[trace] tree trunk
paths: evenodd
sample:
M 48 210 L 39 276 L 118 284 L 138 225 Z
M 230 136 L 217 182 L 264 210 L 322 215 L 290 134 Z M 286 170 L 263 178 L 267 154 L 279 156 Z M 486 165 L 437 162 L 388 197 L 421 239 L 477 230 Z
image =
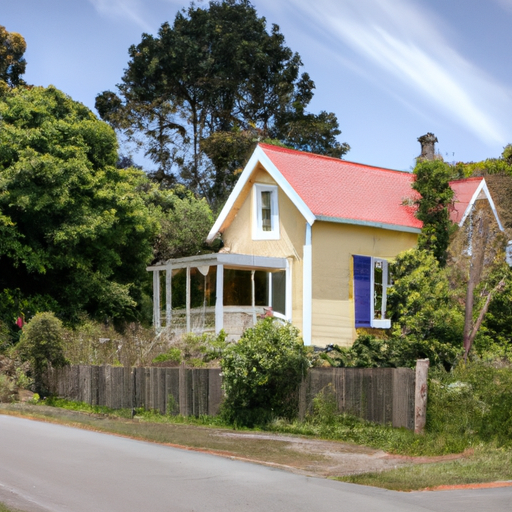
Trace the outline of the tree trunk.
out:
M 485 250 L 489 232 L 489 223 L 486 215 L 481 215 L 479 219 L 478 226 L 473 242 L 473 249 L 470 264 L 469 279 L 467 287 L 466 296 L 465 321 L 463 334 L 464 356 L 464 361 L 466 361 L 476 334 L 482 322 L 489 305 L 487 301 L 482 310 L 476 323 L 473 326 L 474 291 L 480 282 L 484 264 Z M 489 303 L 492 291 L 488 297 Z

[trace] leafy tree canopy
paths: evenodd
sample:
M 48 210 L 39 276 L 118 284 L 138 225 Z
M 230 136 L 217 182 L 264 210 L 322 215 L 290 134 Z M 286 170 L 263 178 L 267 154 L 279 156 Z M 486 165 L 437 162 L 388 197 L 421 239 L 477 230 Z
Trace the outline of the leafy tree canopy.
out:
M 267 32 L 266 19 L 259 16 L 249 0 L 210 1 L 206 8 L 193 5 L 177 14 L 173 24 L 164 23 L 156 36 L 143 33 L 142 42 L 129 48 L 130 61 L 118 89 L 120 96 L 108 90 L 97 97 L 96 107 L 102 118 L 126 132 L 129 137 L 140 137 L 146 153 L 158 166 L 155 176 L 158 181 L 173 184 L 177 176 L 194 191 L 207 198 L 211 204 L 222 200 L 232 187 L 233 162 L 242 163 L 259 138 L 273 137 L 292 147 L 340 157 L 349 150 L 349 146 L 338 142 L 335 137 L 340 134 L 336 115 L 322 111 L 318 116 L 305 111 L 313 96 L 314 83 L 306 73 L 298 73 L 302 63 L 299 55 L 288 48 L 276 24 Z
M 24 83 L 20 76 L 25 73 L 26 62 L 23 56 L 26 49 L 26 43 L 24 39 L 20 34 L 13 32 L 8 32 L 5 27 L 0 25 L 0 95 L 8 87 L 14 87 Z
M 152 257 L 152 242 L 158 228 L 156 191 L 150 186 L 143 172 L 133 169 L 119 169 L 115 168 L 118 158 L 116 136 L 111 127 L 99 120 L 85 107 L 54 88 L 13 88 L 0 99 L 0 268 L 0 313 L 10 326 L 22 312 L 29 315 L 42 310 L 52 310 L 67 321 L 73 321 L 81 310 L 98 317 L 124 317 L 133 315 L 147 278 L 145 267 Z
M 199 199 L 183 186 L 177 186 L 166 194 L 167 198 L 167 204 L 161 215 L 160 222 L 161 229 L 154 245 L 155 260 L 162 260 L 190 256 L 212 251 L 212 247 L 206 244 L 206 237 L 214 221 L 212 212 L 205 199 Z

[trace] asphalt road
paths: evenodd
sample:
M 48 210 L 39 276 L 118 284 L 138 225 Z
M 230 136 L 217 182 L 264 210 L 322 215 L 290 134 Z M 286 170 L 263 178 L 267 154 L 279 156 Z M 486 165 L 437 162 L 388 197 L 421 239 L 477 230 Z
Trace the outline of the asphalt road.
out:
M 0 501 L 22 508 L 25 512 L 91 512 L 188 511 L 229 512 L 233 511 L 354 512 L 448 511 L 454 512 L 512 511 L 512 488 L 456 491 L 399 493 L 316 478 L 310 478 L 258 465 L 241 462 L 225 458 L 56 425 L 0 415 Z

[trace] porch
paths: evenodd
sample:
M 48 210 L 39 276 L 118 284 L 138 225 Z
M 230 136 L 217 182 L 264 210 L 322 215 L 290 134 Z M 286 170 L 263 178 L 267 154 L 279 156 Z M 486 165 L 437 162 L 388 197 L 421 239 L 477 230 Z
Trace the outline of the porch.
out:
M 254 326 L 259 317 L 269 313 L 284 320 L 291 321 L 292 306 L 291 301 L 291 267 L 289 259 L 227 253 L 216 253 L 170 260 L 148 267 L 147 270 L 153 272 L 153 323 L 156 330 L 167 329 L 175 335 L 187 333 L 219 332 L 223 328 L 231 339 L 238 339 L 246 328 Z

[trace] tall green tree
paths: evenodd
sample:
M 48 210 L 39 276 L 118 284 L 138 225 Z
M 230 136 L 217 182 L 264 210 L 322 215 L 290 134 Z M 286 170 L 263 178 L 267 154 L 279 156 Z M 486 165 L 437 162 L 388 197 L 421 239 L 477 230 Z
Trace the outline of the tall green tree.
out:
M 54 87 L 13 88 L 0 98 L 0 269 L 0 314 L 10 326 L 22 312 L 29 316 L 41 310 L 53 310 L 62 320 L 73 321 L 82 310 L 96 317 L 133 318 L 142 299 L 143 286 L 147 279 L 145 268 L 152 258 L 152 243 L 158 230 L 157 205 L 152 196 L 154 192 L 143 172 L 135 169 L 117 169 L 117 141 L 114 131 L 85 107 Z
M 302 63 L 299 55 L 288 48 L 278 26 L 274 24 L 268 32 L 265 18 L 259 17 L 249 0 L 210 1 L 207 7 L 191 6 L 177 14 L 173 24 L 164 23 L 156 36 L 143 33 L 142 42 L 129 48 L 130 61 L 118 87 L 120 95 L 107 91 L 97 97 L 96 105 L 101 117 L 132 137 L 142 136 L 146 154 L 159 166 L 154 176 L 160 181 L 174 181 L 177 176 L 193 190 L 214 203 L 221 189 L 231 187 L 233 169 L 225 160 L 226 153 L 241 163 L 259 138 L 273 138 L 299 149 L 306 149 L 340 157 L 350 149 L 335 139 L 340 132 L 336 116 L 332 113 L 310 114 L 306 109 L 313 96 L 314 83 L 306 73 L 298 73 Z M 222 138 L 218 154 L 213 138 L 217 143 Z
M 8 87 L 15 87 L 24 83 L 21 77 L 25 72 L 26 62 L 23 56 L 26 50 L 26 43 L 24 39 L 20 34 L 13 32 L 8 32 L 5 27 L 0 25 L 0 94 Z

